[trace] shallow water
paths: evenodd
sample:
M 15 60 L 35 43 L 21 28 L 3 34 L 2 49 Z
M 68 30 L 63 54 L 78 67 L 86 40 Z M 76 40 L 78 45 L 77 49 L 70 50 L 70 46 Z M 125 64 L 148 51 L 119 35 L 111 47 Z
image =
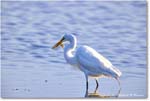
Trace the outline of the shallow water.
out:
M 2 1 L 2 16 L 2 45 L 1 56 L 2 54 L 1 70 L 2 78 L 1 87 L 2 97 L 7 98 L 81 98 L 85 96 L 85 78 L 83 73 L 67 64 L 63 56 L 63 50 L 60 48 L 53 50 L 50 48 L 66 33 L 73 33 L 77 36 L 78 46 L 83 45 L 88 45 L 96 50 L 112 62 L 113 65 L 120 69 L 123 74 L 120 79 L 121 83 L 121 90 L 117 98 L 145 98 L 147 95 L 147 78 L 146 73 L 147 69 L 146 62 L 146 1 L 140 2 L 118 2 L 82 2 L 84 1 L 76 2 L 48 2 L 44 1 L 38 2 L 25 2 L 27 1 L 19 2 L 6 2 Z M 111 79 L 101 78 L 99 81 L 100 86 L 98 90 L 100 96 L 115 96 L 118 91 L 118 85 L 116 81 Z M 95 88 L 95 81 L 90 78 L 89 87 L 89 93 L 93 92 Z

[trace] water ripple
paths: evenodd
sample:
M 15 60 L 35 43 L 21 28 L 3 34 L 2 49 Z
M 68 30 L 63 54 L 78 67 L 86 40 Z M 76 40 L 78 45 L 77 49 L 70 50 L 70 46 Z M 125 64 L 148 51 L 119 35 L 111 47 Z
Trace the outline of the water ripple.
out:
M 141 95 L 146 95 L 145 92 L 138 92 L 139 86 L 143 91 L 147 90 L 145 86 L 146 82 L 144 78 L 146 77 L 146 47 L 146 38 L 147 32 L 146 28 L 147 22 L 146 18 L 147 12 L 146 5 L 146 1 L 137 2 L 125 2 L 121 1 L 113 2 L 109 1 L 109 2 L 104 1 L 102 2 L 94 1 L 90 2 L 86 1 L 73 1 L 69 2 L 65 1 L 44 1 L 30 2 L 22 1 L 24 2 L 14 1 L 12 2 L 6 1 L 2 3 L 2 9 L 1 13 L 2 19 L 2 29 L 1 33 L 2 47 L 2 81 L 2 93 L 3 97 L 19 96 L 36 97 L 41 97 L 45 96 L 47 97 L 62 96 L 64 97 L 69 95 L 74 97 L 83 95 L 81 91 L 84 89 L 84 85 L 79 85 L 84 83 L 84 76 L 77 71 L 69 70 L 70 65 L 67 64 L 64 58 L 63 53 L 63 49 L 59 47 L 55 50 L 50 48 L 61 38 L 63 34 L 68 33 L 72 33 L 77 36 L 78 46 L 87 45 L 93 48 L 110 60 L 112 63 L 122 71 L 122 77 L 120 78 L 122 82 L 122 94 L 131 93 L 134 87 L 134 93 Z M 11 90 L 9 88 L 15 89 L 17 87 L 21 87 L 30 86 L 26 88 L 33 88 L 32 92 L 20 92 L 18 93 Z M 56 83 L 52 85 L 45 85 L 40 81 L 45 77 L 47 77 L 51 83 Z M 62 82 L 68 86 L 59 87 L 57 84 L 58 83 Z M 82 75 L 78 78 L 72 75 Z M 115 87 L 113 83 L 108 87 Z M 78 89 L 80 91 L 77 93 L 73 93 Z M 22 79 L 22 84 L 17 82 Z M 105 92 L 110 93 L 110 90 L 105 90 Z M 36 83 L 31 80 L 35 78 Z M 128 82 L 139 82 L 129 84 Z M 71 87 L 68 91 L 67 87 Z M 105 81 L 104 84 L 108 82 L 109 81 Z M 142 84 L 138 83 L 142 81 Z M 73 84 L 79 84 L 76 86 Z M 62 78 L 61 82 L 60 76 Z M 90 85 L 92 86 L 96 84 Z M 76 88 L 73 87 L 80 87 Z

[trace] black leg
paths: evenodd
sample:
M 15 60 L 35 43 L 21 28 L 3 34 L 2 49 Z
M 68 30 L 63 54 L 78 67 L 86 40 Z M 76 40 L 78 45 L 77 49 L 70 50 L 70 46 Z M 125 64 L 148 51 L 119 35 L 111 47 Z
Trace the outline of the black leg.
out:
M 88 76 L 86 76 L 86 92 L 85 97 L 88 97 Z
M 99 86 L 97 79 L 95 79 L 96 83 L 96 87 L 94 92 L 96 93 L 97 90 Z
M 86 81 L 86 89 L 88 92 L 88 81 Z

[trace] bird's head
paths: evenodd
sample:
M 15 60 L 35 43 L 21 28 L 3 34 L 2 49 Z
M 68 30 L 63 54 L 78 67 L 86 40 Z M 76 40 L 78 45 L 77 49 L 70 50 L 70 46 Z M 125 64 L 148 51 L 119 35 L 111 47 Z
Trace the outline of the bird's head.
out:
M 74 39 L 75 36 L 71 34 L 66 34 L 53 46 L 52 49 L 58 48 L 56 47 L 61 46 L 63 48 L 64 47 L 63 43 L 66 41 L 70 41 Z

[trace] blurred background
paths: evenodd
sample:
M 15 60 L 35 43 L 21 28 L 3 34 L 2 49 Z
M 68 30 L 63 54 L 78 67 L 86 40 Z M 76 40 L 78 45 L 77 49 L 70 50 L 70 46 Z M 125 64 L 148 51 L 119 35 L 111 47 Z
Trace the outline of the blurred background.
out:
M 147 95 L 147 63 L 146 65 L 147 58 L 146 54 L 147 44 L 147 20 L 147 6 L 146 1 L 108 1 L 106 2 L 90 1 L 50 1 L 2 1 L 1 9 L 1 15 L 2 19 L 1 24 L 1 74 L 1 89 L 2 97 L 7 98 L 80 98 L 85 96 L 85 79 L 84 74 L 71 66 L 67 64 L 63 56 L 63 49 L 59 48 L 55 50 L 50 49 L 65 33 L 77 35 L 78 46 L 83 45 L 88 45 L 96 50 L 112 62 L 112 64 L 122 71 L 122 76 L 120 79 L 122 88 L 120 93 L 119 98 L 145 98 Z M 99 89 L 99 93 L 105 95 L 115 95 L 118 89 L 117 81 L 111 79 L 107 79 L 99 79 L 100 88 Z M 89 92 L 93 92 L 96 85 L 94 80 L 90 79 Z

